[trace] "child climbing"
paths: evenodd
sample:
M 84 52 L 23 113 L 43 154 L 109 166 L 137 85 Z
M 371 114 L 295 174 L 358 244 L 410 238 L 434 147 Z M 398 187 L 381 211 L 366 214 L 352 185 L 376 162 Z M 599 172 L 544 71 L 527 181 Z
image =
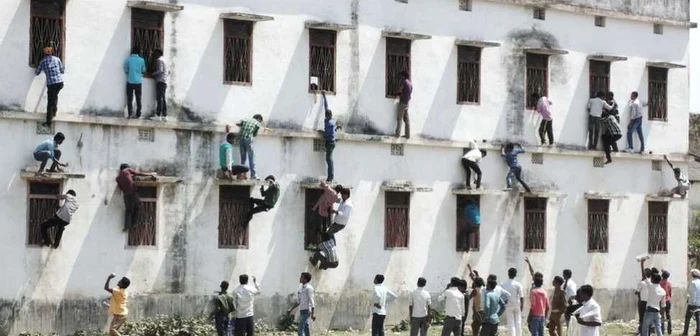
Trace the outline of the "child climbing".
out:
M 508 143 L 503 147 L 501 149 L 501 156 L 505 158 L 507 165 L 508 163 L 509 170 L 506 179 L 508 189 L 512 188 L 512 181 L 514 175 L 517 180 L 529 194 L 531 190 L 527 184 L 523 181 L 521 177 L 522 169 L 518 162 L 517 155 L 525 152 L 519 144 Z

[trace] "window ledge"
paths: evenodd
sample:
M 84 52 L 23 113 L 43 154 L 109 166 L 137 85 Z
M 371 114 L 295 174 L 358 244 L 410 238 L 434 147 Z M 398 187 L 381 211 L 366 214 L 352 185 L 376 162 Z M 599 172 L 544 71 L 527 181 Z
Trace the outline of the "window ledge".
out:
M 658 68 L 675 69 L 686 68 L 686 65 L 675 63 L 661 61 L 659 62 L 647 62 L 647 67 L 654 67 Z
M 688 199 L 686 198 L 681 198 L 680 196 L 676 195 L 668 196 L 670 195 L 658 194 L 648 194 L 645 198 L 646 201 L 670 202 L 673 201 L 685 201 Z
M 156 186 L 164 184 L 175 184 L 184 181 L 178 177 L 170 176 L 158 176 L 154 177 L 134 176 L 134 184 L 138 186 Z
M 127 7 L 136 8 L 155 11 L 168 12 L 175 12 L 183 10 L 185 6 L 165 3 L 155 1 L 135 0 L 128 0 L 127 3 Z
M 61 181 L 69 179 L 84 179 L 86 174 L 80 173 L 65 172 L 59 173 L 50 173 L 44 172 L 41 174 L 37 174 L 38 168 L 27 168 L 21 170 L 20 175 L 21 178 L 31 181 Z
M 564 55 L 569 54 L 569 52 L 565 50 L 560 49 L 540 48 L 526 47 L 521 49 L 525 53 L 529 53 L 536 54 L 553 56 L 556 55 Z
M 220 19 L 230 19 L 242 21 L 252 21 L 256 22 L 269 21 L 273 21 L 275 17 L 249 13 L 237 12 L 226 12 L 220 14 Z
M 628 59 L 627 57 L 623 56 L 608 55 L 604 54 L 596 53 L 597 54 L 592 54 L 588 56 L 588 60 L 602 61 L 606 62 L 627 61 Z
M 534 197 L 541 198 L 556 199 L 565 198 L 568 196 L 565 194 L 560 192 L 552 191 L 533 191 L 529 192 L 521 191 L 517 191 L 518 195 L 519 193 L 521 197 Z M 509 192 L 516 192 L 516 190 L 513 190 Z M 504 192 L 508 192 L 510 191 L 504 190 Z
M 604 200 L 617 199 L 628 199 L 629 197 L 628 195 L 621 193 L 595 192 L 597 191 L 588 191 L 584 193 L 584 197 L 587 199 L 600 199 Z
M 469 189 L 463 188 L 463 184 L 458 187 L 454 187 L 451 191 L 453 195 L 498 195 L 503 194 L 503 191 L 499 190 L 485 189 L 482 188 L 478 189 Z
M 215 183 L 218 185 L 222 185 L 243 186 L 247 186 L 251 187 L 256 186 L 261 186 L 265 183 L 264 182 L 263 180 L 257 180 L 249 179 L 243 180 L 233 179 L 233 180 L 225 178 L 217 178 L 219 177 L 215 178 Z
M 337 31 L 350 30 L 354 30 L 355 28 L 354 26 L 346 24 L 341 24 L 322 21 L 305 21 L 305 28 L 310 29 L 330 30 Z
M 416 189 L 411 181 L 399 180 L 394 180 L 390 181 L 384 181 L 381 186 L 381 191 L 398 192 L 412 192 L 416 191 Z
M 401 30 L 386 29 L 382 31 L 382 37 L 395 38 L 411 40 L 424 40 L 431 39 L 433 36 L 422 34 L 406 32 Z
M 500 44 L 502 43 L 477 40 L 456 39 L 455 41 L 455 45 L 460 46 L 468 46 L 482 48 L 494 47 L 498 47 L 502 45 Z
M 323 188 L 320 184 L 322 180 L 321 179 L 311 178 L 305 178 L 300 181 L 299 182 L 299 188 L 304 189 L 323 189 Z M 334 181 L 329 184 L 332 188 L 337 186 L 340 185 L 345 188 L 352 189 L 352 186 L 348 184 L 339 183 L 336 181 Z

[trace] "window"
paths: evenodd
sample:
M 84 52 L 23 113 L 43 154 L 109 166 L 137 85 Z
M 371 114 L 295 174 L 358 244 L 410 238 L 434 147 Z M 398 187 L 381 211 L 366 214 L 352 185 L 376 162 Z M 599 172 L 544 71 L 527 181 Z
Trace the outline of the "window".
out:
M 609 207 L 609 200 L 589 199 L 588 202 L 588 252 L 608 252 L 608 229 Z
M 659 160 L 652 160 L 652 164 L 651 167 L 652 171 L 662 171 L 662 169 L 663 161 Z
M 593 167 L 596 168 L 605 168 L 605 161 L 603 157 L 594 157 L 593 160 Z
M 524 238 L 525 236 L 524 248 L 526 252 L 541 251 L 545 251 L 546 241 L 546 218 L 547 198 L 525 197 L 524 202 Z
M 653 26 L 653 30 L 654 34 L 663 35 L 663 25 L 661 24 L 654 24 Z
M 595 97 L 597 92 L 602 92 L 606 94 L 609 92 L 610 74 L 610 62 L 591 60 L 589 62 L 589 89 L 590 97 Z
M 154 142 L 154 135 L 155 131 L 154 128 L 139 128 L 138 131 L 138 140 L 142 142 Z
M 531 163 L 534 164 L 538 164 L 542 165 L 544 162 L 544 157 L 543 153 L 532 153 L 531 156 Z
M 667 224 L 668 202 L 648 202 L 648 243 L 649 253 L 663 253 L 667 252 L 668 225 Z
M 27 243 L 30 245 L 41 245 L 43 241 L 40 230 L 40 224 L 54 216 L 59 207 L 59 201 L 56 196 L 60 194 L 61 187 L 60 183 L 29 182 L 28 231 Z M 55 237 L 55 228 L 50 228 L 49 233 L 52 239 Z
M 330 30 L 309 29 L 310 45 L 309 72 L 309 76 L 318 78 L 318 89 L 327 92 L 335 92 L 335 52 L 337 32 Z
M 224 83 L 251 83 L 252 57 L 252 38 L 253 22 L 228 19 L 224 19 Z
M 481 48 L 468 46 L 458 46 L 458 103 L 480 103 L 480 66 Z
M 460 0 L 459 3 L 459 9 L 463 11 L 472 11 L 472 0 Z
M 44 48 L 51 45 L 54 49 L 54 55 L 64 60 L 65 20 L 65 0 L 31 0 L 30 7 L 31 18 L 30 19 L 30 39 L 29 66 L 36 67 L 44 56 Z
M 131 13 L 131 44 L 132 48 L 138 46 L 146 62 L 147 75 L 152 72 L 152 54 L 155 49 L 162 49 L 164 44 L 163 40 L 164 36 L 163 28 L 164 14 L 163 12 L 148 10 L 137 8 L 132 8 Z
M 223 185 L 219 187 L 219 213 L 218 238 L 219 248 L 247 248 L 249 232 L 247 223 L 247 216 L 250 209 L 250 204 L 249 200 L 250 194 L 250 187 L 246 186 L 231 186 Z
M 606 25 L 606 18 L 603 16 L 595 16 L 594 23 L 596 27 L 605 27 Z
M 667 83 L 668 69 L 664 68 L 650 67 L 648 69 L 649 84 L 648 86 L 649 94 L 648 108 L 649 114 L 649 119 L 652 120 L 667 121 Z
M 457 197 L 456 232 L 456 251 L 462 252 L 467 251 L 478 251 L 480 247 L 480 233 L 479 229 L 476 230 L 469 235 L 470 228 L 472 229 L 465 219 L 465 209 L 468 201 L 474 202 L 480 209 L 480 200 L 478 195 L 458 195 Z M 467 239 L 468 235 L 470 239 Z
M 526 65 L 527 69 L 526 78 L 526 91 L 527 107 L 533 107 L 537 104 L 537 99 L 533 99 L 533 95 L 539 96 L 544 95 L 548 95 L 548 55 L 537 54 L 531 53 L 527 53 L 526 58 Z
M 545 20 L 546 16 L 546 10 L 543 8 L 534 8 L 533 11 L 533 18 L 539 20 Z
M 407 248 L 409 240 L 410 218 L 409 220 L 410 204 L 410 192 L 390 192 L 386 191 L 385 196 L 385 249 L 396 248 Z
M 130 228 L 128 234 L 127 246 L 155 246 L 156 244 L 157 207 L 157 187 L 153 186 L 137 186 L 137 193 L 139 194 L 141 202 L 141 206 L 139 214 L 138 224 Z
M 390 151 L 391 155 L 394 156 L 404 156 L 404 145 L 402 144 L 391 144 Z
M 323 194 L 323 189 L 318 189 L 309 188 L 305 190 L 305 220 L 304 243 L 305 250 L 313 250 L 317 244 L 321 243 L 321 232 L 328 228 L 329 225 L 328 220 L 320 216 L 317 210 L 311 210 Z
M 400 90 L 403 83 L 400 73 L 404 71 L 410 73 L 411 41 L 406 39 L 390 38 L 386 38 L 386 98 L 395 98 Z

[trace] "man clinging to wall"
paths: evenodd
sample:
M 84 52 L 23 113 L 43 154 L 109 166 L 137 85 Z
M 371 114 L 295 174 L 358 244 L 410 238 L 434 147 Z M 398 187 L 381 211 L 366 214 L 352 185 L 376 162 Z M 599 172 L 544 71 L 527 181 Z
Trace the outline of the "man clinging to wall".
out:
M 134 176 L 150 176 L 154 178 L 157 176 L 156 173 L 143 173 L 130 168 L 129 164 L 124 163 L 120 165 L 120 170 L 116 180 L 119 188 L 122 192 L 125 206 L 124 233 L 132 227 L 138 224 L 139 214 L 141 203 L 134 181 Z
M 260 186 L 260 192 L 263 199 L 255 198 L 253 197 L 249 198 L 250 206 L 250 210 L 247 217 L 246 225 L 250 222 L 255 214 L 272 209 L 276 204 L 278 200 L 280 192 L 280 187 L 273 175 L 270 175 L 265 178 L 265 184 Z
M 44 48 L 45 57 L 40 62 L 35 71 L 35 75 L 39 75 L 42 71 L 46 74 L 47 97 L 47 104 L 46 121 L 45 126 L 49 127 L 57 112 L 58 95 L 64 86 L 63 75 L 65 72 L 65 68 L 60 58 L 53 55 L 55 50 L 51 45 Z
M 58 199 L 63 201 L 63 205 L 61 207 L 55 214 L 55 215 L 40 225 L 43 242 L 43 246 L 52 246 L 55 250 L 59 246 L 64 229 L 70 223 L 73 216 L 79 207 L 75 191 L 70 189 L 66 194 L 57 195 Z M 55 235 L 55 239 L 53 242 L 47 230 L 52 227 L 56 227 Z

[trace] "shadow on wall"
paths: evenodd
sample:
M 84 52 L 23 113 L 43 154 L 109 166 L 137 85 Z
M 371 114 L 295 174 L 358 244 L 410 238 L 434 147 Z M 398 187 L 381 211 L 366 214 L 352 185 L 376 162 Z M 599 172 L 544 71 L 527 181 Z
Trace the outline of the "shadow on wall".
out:
M 28 66 L 29 58 L 28 52 L 29 46 L 25 45 L 28 38 L 28 30 L 27 23 L 29 20 L 29 2 L 21 1 L 17 1 L 17 6 L 14 10 L 14 14 L 10 22 L 6 22 L 8 28 L 0 44 L 0 50 L 9 51 L 18 49 L 27 51 L 27 53 L 4 53 L 3 65 L 0 69 L 0 78 L 13 80 L 3 80 L 0 84 L 0 92 L 4 92 L 0 101 L 0 109 L 5 110 L 20 111 L 24 111 L 27 103 L 27 96 L 33 81 L 34 75 L 33 69 Z M 26 69 L 24 75 L 18 78 L 17 69 Z M 12 11 L 8 3 L 3 7 L 8 11 Z M 39 103 L 33 108 L 36 113 L 39 107 Z M 14 97 L 9 95 L 13 92 L 17 94 Z M 9 59 L 8 55 L 16 56 Z M 45 90 L 43 90 L 41 95 L 45 94 Z M 37 99 L 38 102 L 43 100 Z
M 457 46 L 452 45 L 452 50 L 443 70 L 439 86 L 435 94 L 422 130 L 420 136 L 425 139 L 444 140 L 450 140 L 455 130 L 460 114 L 462 105 L 456 104 L 451 104 L 446 108 L 442 102 L 449 102 L 450 98 L 454 98 L 454 82 L 445 80 L 446 77 L 451 77 L 448 73 L 457 63 Z

